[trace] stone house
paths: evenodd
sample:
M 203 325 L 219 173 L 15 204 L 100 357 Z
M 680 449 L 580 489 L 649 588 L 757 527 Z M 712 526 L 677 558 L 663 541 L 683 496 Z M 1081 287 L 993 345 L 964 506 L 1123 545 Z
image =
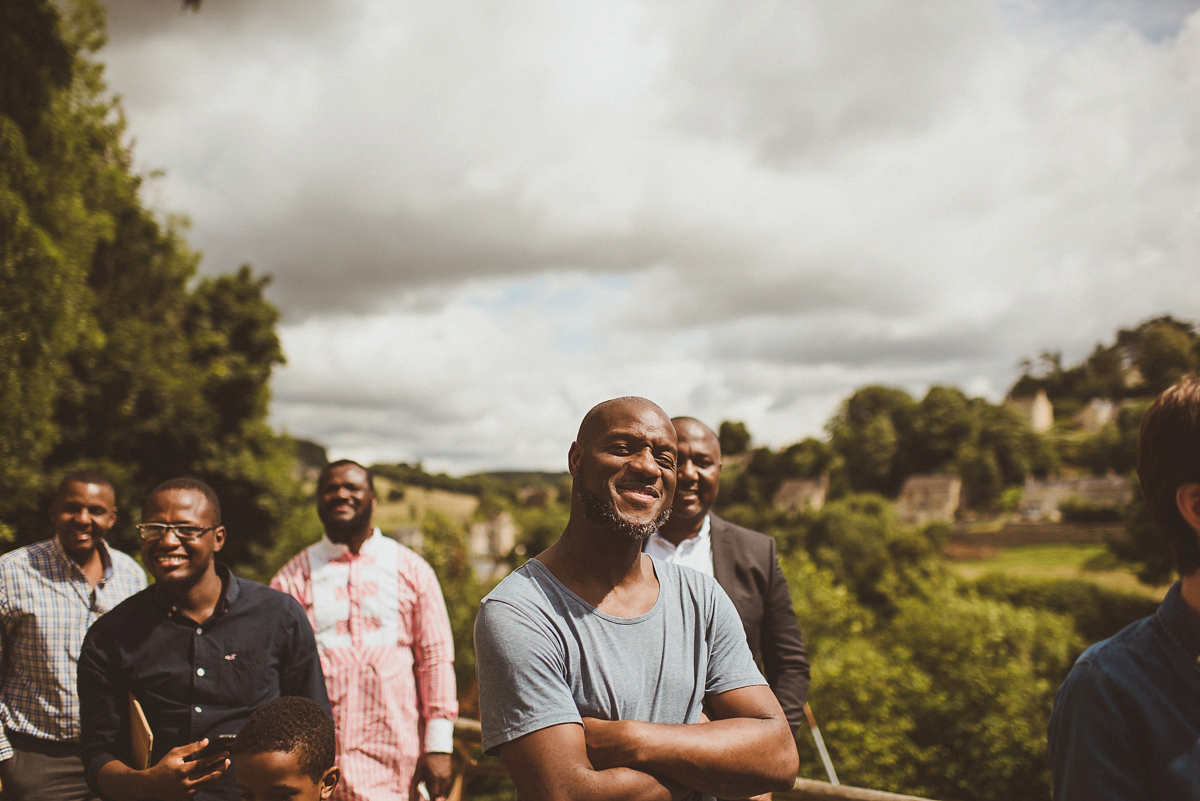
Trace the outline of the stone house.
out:
M 905 481 L 895 505 L 897 515 L 902 523 L 913 525 L 924 525 L 935 522 L 953 522 L 960 502 L 962 486 L 962 479 L 956 475 L 941 474 L 937 475 L 912 475 Z
M 1039 433 L 1045 433 L 1053 427 L 1054 417 L 1053 406 L 1044 390 L 1039 390 L 1035 396 L 1024 398 L 1009 398 L 1005 401 L 1005 405 L 1018 410 L 1028 419 L 1033 430 Z
M 825 502 L 829 481 L 828 474 L 824 474 L 816 479 L 786 479 L 782 482 L 773 499 L 773 506 L 777 509 L 793 513 L 801 512 L 807 510 L 819 510 Z

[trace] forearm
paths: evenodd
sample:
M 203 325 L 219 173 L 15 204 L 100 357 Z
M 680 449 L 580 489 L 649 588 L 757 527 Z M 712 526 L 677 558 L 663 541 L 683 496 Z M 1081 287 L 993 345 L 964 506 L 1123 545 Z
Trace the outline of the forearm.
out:
M 728 798 L 740 798 L 790 788 L 794 782 L 798 760 L 790 729 L 782 718 L 733 718 L 696 724 L 658 724 L 635 721 L 603 722 L 603 726 L 612 727 L 607 734 L 597 738 L 604 744 L 588 754 L 601 766 L 621 765 L 666 778 L 707 794 Z M 589 747 L 594 741 L 589 730 Z
M 139 799 L 156 799 L 146 775 L 147 771 L 138 771 L 117 760 L 112 760 L 101 767 L 97 773 L 96 783 L 102 794 L 113 801 L 139 801 Z
M 517 796 L 523 800 L 536 801 L 562 800 L 579 801 L 678 801 L 691 792 L 691 788 L 668 779 L 657 777 L 641 770 L 623 767 L 595 770 L 587 766 L 580 766 L 577 770 L 561 773 L 553 777 L 543 776 L 532 786 L 517 784 Z
M 678 801 L 690 791 L 681 784 L 640 770 L 622 766 L 595 766 L 588 760 L 583 728 L 575 724 L 562 724 L 535 731 L 497 747 L 495 752 L 503 761 L 522 801 Z

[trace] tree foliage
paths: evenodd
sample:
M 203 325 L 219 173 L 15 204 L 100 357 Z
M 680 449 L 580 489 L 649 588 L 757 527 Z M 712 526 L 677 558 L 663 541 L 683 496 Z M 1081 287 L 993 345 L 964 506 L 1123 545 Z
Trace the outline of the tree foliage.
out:
M 995 507 L 1005 487 L 1020 486 L 1030 474 L 1047 474 L 1056 463 L 1052 446 L 1034 432 L 1019 412 L 978 398 L 972 399 L 956 388 L 933 386 L 919 402 L 902 389 L 870 385 L 852 394 L 828 424 L 832 457 L 828 463 L 836 467 L 831 486 L 837 491 L 876 492 L 891 496 L 897 495 L 905 479 L 914 474 L 949 472 L 962 476 L 966 506 L 986 510 Z
M 263 296 L 267 280 L 244 267 L 232 274 L 197 279 L 198 256 L 187 247 L 177 221 L 160 221 L 141 201 L 142 178 L 133 171 L 119 107 L 104 86 L 102 68 L 91 56 L 104 42 L 102 9 L 92 0 L 60 4 L 42 0 L 0 3 L 3 61 L 0 79 L 0 349 L 4 375 L 0 401 L 0 521 L 15 531 L 18 544 L 45 537 L 45 506 L 58 474 L 83 466 L 99 468 L 114 478 L 121 513 L 116 540 L 132 545 L 131 510 L 158 481 L 186 474 L 210 482 L 219 495 L 230 537 L 222 558 L 243 564 L 283 526 L 302 497 L 290 474 L 294 450 L 289 442 L 266 425 L 270 374 L 284 360 L 275 329 L 278 312 Z
M 739 421 L 724 421 L 719 425 L 718 438 L 722 453 L 726 456 L 733 456 L 742 454 L 748 451 L 751 443 L 751 436 L 745 424 Z
M 947 575 L 930 576 L 893 590 L 890 613 L 880 615 L 858 603 L 853 592 L 836 575 L 801 551 L 784 555 L 783 566 L 809 650 L 813 678 L 810 700 L 842 782 L 853 785 L 937 798 L 1000 801 L 1016 797 L 1049 797 L 1050 787 L 1044 735 L 1052 695 L 1084 643 L 1068 617 L 987 598 L 957 586 Z M 805 732 L 798 737 L 802 776 L 824 776 L 818 755 Z
M 1200 333 L 1193 324 L 1165 315 L 1144 321 L 1134 328 L 1119 330 L 1112 345 L 1097 344 L 1087 358 L 1077 365 L 1064 367 L 1061 354 L 1054 352 L 1043 353 L 1036 364 L 1028 359 L 1022 362 L 1022 375 L 1009 392 L 1014 396 L 1030 396 L 1043 389 L 1054 404 L 1056 420 L 1068 420 L 1094 397 L 1117 401 L 1133 398 L 1152 398 L 1184 375 L 1200 370 Z

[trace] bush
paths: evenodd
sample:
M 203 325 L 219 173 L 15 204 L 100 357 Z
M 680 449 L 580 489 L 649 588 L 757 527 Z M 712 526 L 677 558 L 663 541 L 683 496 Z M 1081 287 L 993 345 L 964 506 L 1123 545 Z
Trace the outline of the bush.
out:
M 1073 621 L 1075 627 L 1086 643 L 1092 643 L 1111 636 L 1132 622 L 1154 613 L 1158 606 L 1156 601 L 1137 594 L 1107 589 L 1083 579 L 1048 579 L 1025 577 L 996 573 L 988 573 L 967 586 L 983 597 L 1005 601 L 1019 607 L 1048 610 L 1065 615 Z
M 1070 497 L 1059 503 L 1059 509 L 1063 522 L 1084 524 L 1117 523 L 1122 520 L 1123 509 L 1113 506 L 1091 502 L 1075 497 Z

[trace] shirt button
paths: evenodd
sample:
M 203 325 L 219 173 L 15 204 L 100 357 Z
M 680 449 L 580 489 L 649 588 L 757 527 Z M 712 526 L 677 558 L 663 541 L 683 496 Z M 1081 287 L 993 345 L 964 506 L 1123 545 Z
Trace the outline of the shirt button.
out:
M 202 677 L 206 674 L 204 668 L 199 668 L 195 671 L 197 675 Z
M 196 713 L 200 713 L 202 712 L 202 708 L 198 706 L 197 706 L 193 708 Z
M 196 632 L 197 635 L 201 635 L 203 634 L 203 630 L 201 627 L 197 627 Z

